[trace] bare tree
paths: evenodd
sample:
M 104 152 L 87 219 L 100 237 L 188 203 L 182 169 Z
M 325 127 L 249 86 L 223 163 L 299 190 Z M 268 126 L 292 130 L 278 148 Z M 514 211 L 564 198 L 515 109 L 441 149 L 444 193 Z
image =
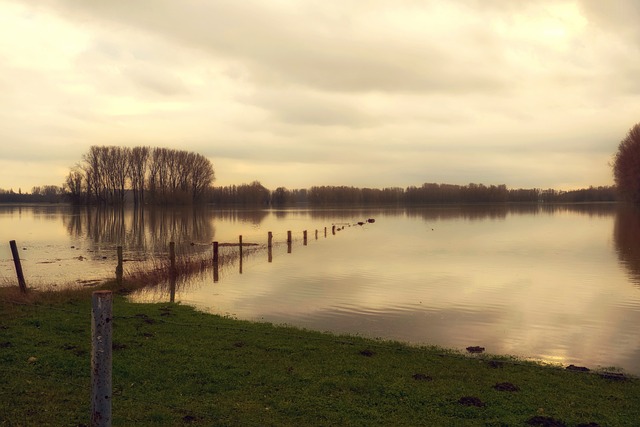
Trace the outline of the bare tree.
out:
M 67 193 L 72 203 L 77 204 L 81 202 L 83 195 L 83 186 L 84 176 L 82 170 L 79 166 L 75 166 L 77 167 L 72 168 L 65 180 L 63 187 Z
M 145 178 L 147 174 L 150 151 L 149 147 L 135 147 L 130 151 L 129 164 L 129 177 L 133 194 L 134 205 L 144 204 Z

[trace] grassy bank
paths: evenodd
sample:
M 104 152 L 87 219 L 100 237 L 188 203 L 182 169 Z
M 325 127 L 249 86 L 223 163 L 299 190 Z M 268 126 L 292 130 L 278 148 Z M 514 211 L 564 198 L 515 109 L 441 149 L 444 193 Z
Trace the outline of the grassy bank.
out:
M 470 357 L 436 348 L 417 348 L 391 342 L 332 335 L 237 320 L 200 313 L 191 308 L 175 304 L 132 304 L 121 295 L 114 298 L 113 411 L 114 425 L 218 425 L 222 426 L 379 425 L 475 426 L 564 425 L 636 426 L 640 419 L 640 381 L 632 378 L 622 379 L 511 360 Z M 90 302 L 88 292 L 58 297 L 56 302 L 41 296 L 18 301 L 18 297 L 0 293 L 0 426 L 75 426 L 88 424 L 90 404 Z

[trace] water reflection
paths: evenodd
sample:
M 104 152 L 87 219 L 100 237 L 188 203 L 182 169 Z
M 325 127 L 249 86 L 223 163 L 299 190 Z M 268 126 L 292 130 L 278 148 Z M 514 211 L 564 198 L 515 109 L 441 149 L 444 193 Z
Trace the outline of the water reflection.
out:
M 168 242 L 175 239 L 177 256 L 186 251 L 199 251 L 211 262 L 211 241 L 226 242 L 219 267 L 200 272 L 191 279 L 177 278 L 147 289 L 135 297 L 141 300 L 182 301 L 221 314 L 232 314 L 242 318 L 294 324 L 315 329 L 356 333 L 461 348 L 471 345 L 485 345 L 489 351 L 591 366 L 602 364 L 617 365 L 636 373 L 640 372 L 640 335 L 634 326 L 640 319 L 640 238 L 640 212 L 632 207 L 609 205 L 538 205 L 446 206 L 415 208 L 343 209 L 289 209 L 246 211 L 203 209 L 142 209 L 0 208 L 0 234 L 10 231 L 26 250 L 26 275 L 35 273 L 34 259 L 52 257 L 55 262 L 41 265 L 42 276 L 49 278 L 54 267 L 62 274 L 87 275 L 92 262 L 102 256 L 79 262 L 78 255 L 85 256 L 88 247 L 112 257 L 104 261 L 110 278 L 114 275 L 116 246 L 124 245 L 126 258 L 131 259 L 135 247 L 141 256 L 167 252 Z M 304 241 L 303 230 L 320 230 L 324 238 Z M 9 255 L 0 254 L 8 262 L 2 267 L 14 274 Z M 357 227 L 353 224 L 374 217 L 377 222 Z M 243 235 L 243 256 L 239 257 L 238 236 Z M 293 231 L 292 241 L 287 243 L 288 229 Z M 272 232 L 273 242 L 268 246 L 268 232 Z
M 210 216 L 206 209 L 202 209 L 191 207 L 141 209 L 129 208 L 75 207 L 70 215 L 61 217 L 70 236 L 74 238 L 88 238 L 95 249 L 105 246 L 122 245 L 130 251 L 137 251 L 143 253 L 166 253 L 169 244 L 172 240 L 180 247 L 192 246 L 193 242 L 208 243 L 212 241 L 215 234 L 214 222 L 210 220 Z
M 596 217 L 604 217 L 614 215 L 616 211 L 616 205 L 608 203 L 600 204 L 506 204 L 484 205 L 457 205 L 416 208 L 406 208 L 406 216 L 414 218 L 421 218 L 428 221 L 462 219 L 471 221 L 484 220 L 503 220 L 510 215 L 545 215 L 568 214 L 579 214 Z
M 566 364 L 572 363 L 594 367 L 616 365 L 635 373 L 640 372 L 638 333 L 632 325 L 640 318 L 640 297 L 617 260 L 623 256 L 637 261 L 639 253 L 617 256 L 611 243 L 611 231 L 616 227 L 616 246 L 629 247 L 620 240 L 640 232 L 640 217 L 635 213 L 630 217 L 636 225 L 620 225 L 630 215 L 612 205 L 503 205 L 499 206 L 449 206 L 402 209 L 294 211 L 288 216 L 281 212 L 268 216 L 263 222 L 271 225 L 274 217 L 288 226 L 301 217 L 308 222 L 317 217 L 335 225 L 326 239 L 293 242 L 295 247 L 289 256 L 290 245 L 275 246 L 267 255 L 245 260 L 242 276 L 232 269 L 225 268 L 213 292 L 207 282 L 192 282 L 181 288 L 175 298 L 216 313 L 233 315 L 241 318 L 291 324 L 314 329 L 353 333 L 464 349 L 468 345 L 486 346 L 491 352 L 516 355 Z M 354 228 L 353 219 L 376 217 L 376 223 Z M 143 293 L 136 297 L 146 301 L 148 296 Z
M 629 205 L 621 205 L 617 212 L 615 221 L 613 234 L 615 246 L 620 262 L 627 270 L 631 279 L 635 285 L 640 286 L 640 210 L 637 206 Z

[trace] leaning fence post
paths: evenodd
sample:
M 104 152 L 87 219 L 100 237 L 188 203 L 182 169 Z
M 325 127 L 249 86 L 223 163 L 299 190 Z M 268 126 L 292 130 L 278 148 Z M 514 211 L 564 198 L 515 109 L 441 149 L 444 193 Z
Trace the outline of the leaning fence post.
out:
M 21 264 L 17 247 L 15 239 L 10 241 L 10 246 L 15 266 L 18 281 L 21 293 L 26 293 L 27 289 Z
M 91 416 L 91 426 L 111 427 L 112 375 L 112 291 L 95 291 L 92 295 L 92 315 L 91 328 L 92 334 L 91 371 L 92 385 Z

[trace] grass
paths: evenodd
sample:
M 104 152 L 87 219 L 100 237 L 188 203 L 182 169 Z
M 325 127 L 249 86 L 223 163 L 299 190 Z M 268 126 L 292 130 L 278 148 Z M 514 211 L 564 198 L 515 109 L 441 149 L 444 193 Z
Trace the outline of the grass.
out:
M 136 304 L 128 302 L 118 286 L 110 285 L 114 289 L 113 328 L 113 425 L 297 426 L 301 425 L 398 426 L 497 426 L 548 425 L 637 426 L 640 419 L 640 380 L 630 377 L 606 376 L 563 369 L 506 358 L 468 356 L 434 347 L 413 347 L 394 342 L 327 334 L 206 314 L 178 304 Z M 0 294 L 0 426 L 77 426 L 89 424 L 90 401 L 91 289 L 64 293 L 29 292 L 25 297 L 11 288 L 2 288 Z

